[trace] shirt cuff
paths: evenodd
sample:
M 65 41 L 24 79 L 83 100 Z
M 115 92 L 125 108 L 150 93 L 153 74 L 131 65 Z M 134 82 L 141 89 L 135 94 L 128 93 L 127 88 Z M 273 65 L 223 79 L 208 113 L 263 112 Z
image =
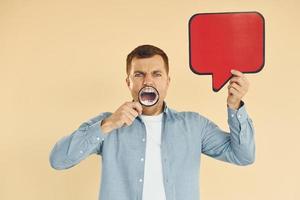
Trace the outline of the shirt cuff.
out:
M 107 112 L 105 112 L 90 120 L 86 123 L 83 124 L 80 128 L 86 135 L 89 139 L 89 142 L 92 143 L 98 143 L 104 141 L 104 139 L 110 134 L 102 132 L 101 125 L 102 120 L 103 120 L 111 114 Z
M 108 134 L 107 133 L 103 133 L 101 129 L 101 126 L 100 126 L 103 119 L 99 121 L 94 123 L 95 124 L 90 125 L 88 129 L 88 133 L 89 133 L 92 139 L 92 141 L 94 141 L 96 143 L 103 141 L 104 141 L 104 140 L 107 136 Z
M 241 104 L 238 110 L 233 109 L 227 106 L 228 116 L 228 122 L 231 124 L 240 124 L 245 121 L 247 120 L 248 116 L 245 106 L 245 104 L 242 100 L 241 103 Z

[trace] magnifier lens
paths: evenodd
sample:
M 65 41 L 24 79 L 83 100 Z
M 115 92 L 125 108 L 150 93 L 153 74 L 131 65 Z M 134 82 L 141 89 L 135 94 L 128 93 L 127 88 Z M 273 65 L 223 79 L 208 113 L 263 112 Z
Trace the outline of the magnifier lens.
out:
M 143 105 L 149 107 L 154 105 L 158 102 L 159 98 L 159 94 L 157 90 L 153 87 L 149 86 L 148 86 L 141 88 L 141 90 L 139 92 L 139 102 Z

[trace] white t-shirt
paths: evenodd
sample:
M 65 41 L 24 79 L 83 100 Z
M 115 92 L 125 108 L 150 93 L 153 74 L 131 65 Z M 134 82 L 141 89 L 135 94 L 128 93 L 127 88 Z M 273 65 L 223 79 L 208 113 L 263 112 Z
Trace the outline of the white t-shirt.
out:
M 142 119 L 145 124 L 147 137 L 145 161 L 144 181 L 143 188 L 143 196 L 142 200 L 166 200 L 163 182 L 162 166 L 161 161 L 161 133 L 163 112 L 161 114 L 153 116 L 141 115 Z

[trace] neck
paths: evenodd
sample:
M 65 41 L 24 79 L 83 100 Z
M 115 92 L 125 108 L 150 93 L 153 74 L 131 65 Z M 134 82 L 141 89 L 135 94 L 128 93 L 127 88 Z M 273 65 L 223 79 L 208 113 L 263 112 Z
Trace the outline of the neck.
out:
M 163 113 L 163 102 L 158 102 L 157 105 L 149 107 L 147 107 L 143 106 L 143 109 L 142 114 L 145 115 L 157 115 L 161 113 L 162 111 Z

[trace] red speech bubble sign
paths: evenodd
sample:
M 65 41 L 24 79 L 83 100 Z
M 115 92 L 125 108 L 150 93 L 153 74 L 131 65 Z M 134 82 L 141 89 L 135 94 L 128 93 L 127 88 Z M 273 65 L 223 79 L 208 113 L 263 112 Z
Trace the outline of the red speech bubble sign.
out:
M 235 69 L 245 73 L 257 73 L 264 67 L 265 37 L 264 18 L 259 12 L 231 12 L 229 13 L 210 13 L 196 14 L 191 17 L 189 21 L 190 68 L 195 74 L 206 75 L 211 74 L 213 79 L 213 90 L 216 92 L 220 90 L 228 81 L 232 76 L 230 70 Z

